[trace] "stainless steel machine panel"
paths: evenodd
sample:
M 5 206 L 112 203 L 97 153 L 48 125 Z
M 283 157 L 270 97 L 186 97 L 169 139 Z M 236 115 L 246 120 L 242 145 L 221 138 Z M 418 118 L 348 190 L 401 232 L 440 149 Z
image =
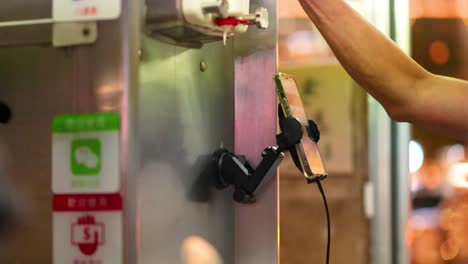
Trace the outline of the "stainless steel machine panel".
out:
M 2 0 L 0 4 L 0 22 L 8 21 L 25 20 L 39 19 L 50 18 L 52 15 L 52 0 L 36 0 L 32 1 L 28 0 Z
M 120 23 L 118 22 L 101 23 L 102 35 L 97 45 L 74 48 L 57 49 L 47 46 L 31 46 L 0 48 L 0 100 L 9 105 L 12 111 L 12 122 L 0 127 L 0 143 L 3 156 L 8 161 L 5 171 L 15 187 L 16 198 L 20 208 L 21 223 L 10 235 L 0 242 L 0 263 L 52 263 L 51 154 L 52 119 L 54 115 L 66 113 L 79 113 L 101 111 L 121 111 L 123 84 L 122 43 L 119 39 L 120 35 Z
M 124 184 L 122 188 L 125 202 L 125 257 L 128 264 L 141 263 L 180 264 L 180 244 L 185 237 L 192 235 L 202 236 L 213 244 L 221 253 L 226 264 L 277 264 L 278 242 L 277 236 L 278 218 L 277 181 L 270 182 L 260 196 L 257 204 L 252 206 L 234 206 L 231 190 L 218 191 L 214 189 L 204 169 L 213 152 L 221 145 L 246 156 L 256 164 L 264 147 L 274 144 L 276 129 L 276 104 L 272 77 L 276 70 L 276 34 L 275 23 L 265 32 L 253 28 L 246 34 L 229 41 L 227 47 L 220 42 L 207 43 L 200 49 L 187 49 L 164 43 L 142 34 L 140 1 L 124 0 L 124 13 L 119 21 L 99 22 L 99 41 L 93 45 L 58 49 L 50 47 L 50 30 L 41 31 L 34 26 L 34 37 L 28 37 L 21 31 L 0 28 L 0 37 L 15 41 L 0 42 L 11 47 L 0 47 L 0 100 L 11 106 L 13 118 L 9 124 L 0 127 L 0 151 L 9 155 L 10 162 L 5 171 L 13 181 L 23 208 L 23 223 L 14 233 L 0 244 L 0 263 L 52 263 L 51 160 L 51 123 L 54 115 L 66 113 L 81 113 L 101 111 L 118 111 L 122 115 L 121 142 L 121 172 Z M 29 1 L 8 0 L 0 3 L 0 21 L 49 17 L 51 0 Z M 270 9 L 271 20 L 275 21 L 276 5 L 274 0 L 252 1 L 252 10 L 263 5 Z M 27 9 L 18 7 L 23 1 L 31 4 Z M 137 52 L 140 48 L 142 52 L 138 63 Z
M 233 88 L 233 58 L 231 46 L 224 47 L 221 43 L 206 44 L 201 50 L 186 49 L 163 43 L 146 37 L 143 43 L 142 63 L 140 70 L 140 120 L 141 172 L 137 180 L 138 209 L 140 233 L 139 263 L 162 263 L 173 264 L 180 263 L 180 247 L 184 238 L 193 235 L 199 235 L 211 242 L 220 252 L 227 263 L 234 263 L 234 210 L 231 192 L 214 190 L 211 174 L 202 174 L 214 151 L 222 144 L 227 147 L 233 147 L 233 109 L 231 93 Z M 200 70 L 202 62 L 206 67 L 205 71 Z
M 37 0 L 33 1 L 25 0 L 2 0 L 0 3 L 0 26 L 3 22 L 26 21 L 51 18 L 52 14 L 52 0 Z M 42 25 L 33 25 L 35 26 L 28 25 L 13 27 L 5 27 L 0 29 L 0 46 L 11 45 L 37 44 L 50 43 L 52 38 L 52 24 L 44 24 Z

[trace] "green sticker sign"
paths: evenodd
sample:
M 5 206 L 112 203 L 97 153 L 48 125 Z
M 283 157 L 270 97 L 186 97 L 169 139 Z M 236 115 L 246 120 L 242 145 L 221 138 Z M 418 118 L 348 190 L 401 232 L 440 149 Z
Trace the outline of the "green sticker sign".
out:
M 55 193 L 103 193 L 118 192 L 120 185 L 120 150 L 119 146 L 120 138 L 120 115 L 117 113 L 95 113 L 93 114 L 61 115 L 55 117 L 52 124 L 53 134 L 53 162 L 52 166 L 53 170 L 53 184 L 52 188 Z
M 67 133 L 88 132 L 111 131 L 120 129 L 120 118 L 118 114 L 114 113 L 99 113 L 95 114 L 69 115 L 61 115 L 54 118 L 53 125 L 53 133 Z

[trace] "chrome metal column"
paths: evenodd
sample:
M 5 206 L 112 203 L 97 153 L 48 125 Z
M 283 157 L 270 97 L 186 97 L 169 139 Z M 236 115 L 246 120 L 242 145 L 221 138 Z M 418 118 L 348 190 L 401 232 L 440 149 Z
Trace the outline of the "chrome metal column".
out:
M 410 256 L 407 241 L 407 228 L 410 211 L 410 189 L 409 166 L 409 143 L 411 136 L 411 128 L 410 124 L 404 123 L 395 123 L 392 125 L 393 149 L 392 165 L 393 167 L 392 185 L 393 189 L 393 227 L 393 241 L 394 239 L 393 248 L 394 263 L 399 264 L 405 264 L 410 263 Z M 409 4 L 409 0 L 393 0 L 392 4 L 393 12 L 392 11 L 394 34 L 393 38 L 399 47 L 408 54 L 410 53 L 410 27 Z
M 369 170 L 370 180 L 373 187 L 373 193 L 374 197 L 372 222 L 371 257 L 372 263 L 377 264 L 392 264 L 392 201 L 391 184 L 392 162 L 391 158 L 392 152 L 392 147 L 391 120 L 381 105 L 374 99 L 369 96 L 368 107 L 369 119 Z M 366 5 L 368 8 L 368 16 L 371 22 L 381 31 L 386 35 L 390 35 L 390 0 L 367 0 Z
M 369 132 L 370 138 L 369 149 L 369 159 L 371 180 L 374 188 L 374 214 L 372 222 L 372 263 L 385 264 L 395 263 L 404 264 L 409 262 L 409 255 L 406 243 L 406 231 L 409 209 L 408 158 L 408 147 L 410 136 L 410 125 L 392 122 L 382 107 L 373 99 L 369 97 Z M 371 20 L 383 33 L 392 38 L 405 52 L 409 52 L 409 5 L 407 0 L 368 0 L 369 16 Z

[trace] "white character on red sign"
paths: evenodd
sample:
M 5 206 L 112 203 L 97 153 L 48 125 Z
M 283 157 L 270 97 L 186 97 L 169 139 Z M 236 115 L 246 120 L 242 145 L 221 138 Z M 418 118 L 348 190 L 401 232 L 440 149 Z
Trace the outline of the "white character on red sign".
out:
M 87 215 L 79 218 L 76 223 L 71 224 L 71 239 L 72 245 L 77 246 L 82 254 L 89 256 L 94 255 L 97 251 L 98 247 L 104 245 L 105 241 L 105 227 L 104 223 L 98 222 L 96 221 L 95 217 L 91 215 Z

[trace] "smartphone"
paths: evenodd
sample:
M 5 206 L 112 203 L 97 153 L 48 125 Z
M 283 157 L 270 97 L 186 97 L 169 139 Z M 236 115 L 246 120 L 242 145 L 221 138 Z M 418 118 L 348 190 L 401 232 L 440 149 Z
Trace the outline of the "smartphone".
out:
M 299 93 L 295 79 L 291 76 L 281 73 L 275 75 L 276 90 L 280 105 L 286 118 L 291 117 L 296 118 L 303 125 L 303 137 L 300 143 L 295 145 L 295 152 L 292 156 L 296 156 L 299 160 L 302 171 L 308 181 L 316 181 L 317 179 L 321 180 L 327 176 L 317 145 L 308 135 L 308 119 L 304 109 L 303 103 Z

